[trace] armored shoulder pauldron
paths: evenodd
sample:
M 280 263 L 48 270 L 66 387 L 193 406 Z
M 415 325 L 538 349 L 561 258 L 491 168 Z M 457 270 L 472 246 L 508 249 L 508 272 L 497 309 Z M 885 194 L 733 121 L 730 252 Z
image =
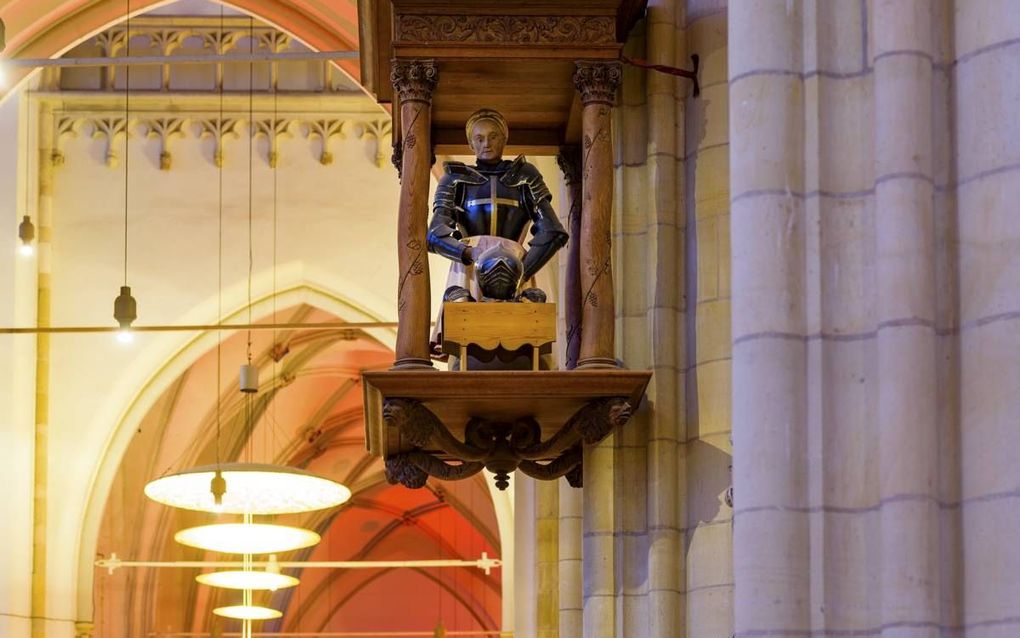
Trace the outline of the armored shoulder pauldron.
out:
M 535 202 L 539 202 L 546 199 L 551 199 L 551 194 L 540 173 L 536 167 L 527 161 L 524 155 L 519 155 L 499 181 L 511 187 L 526 185 L 530 190 Z

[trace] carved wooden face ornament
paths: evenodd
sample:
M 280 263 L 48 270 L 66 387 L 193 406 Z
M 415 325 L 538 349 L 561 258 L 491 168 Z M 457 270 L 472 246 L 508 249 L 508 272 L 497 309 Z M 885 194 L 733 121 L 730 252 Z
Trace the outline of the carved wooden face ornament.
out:
M 469 144 L 477 159 L 483 161 L 492 162 L 500 160 L 506 143 L 506 136 L 498 123 L 491 119 L 486 118 L 477 120 L 471 127 L 469 138 Z

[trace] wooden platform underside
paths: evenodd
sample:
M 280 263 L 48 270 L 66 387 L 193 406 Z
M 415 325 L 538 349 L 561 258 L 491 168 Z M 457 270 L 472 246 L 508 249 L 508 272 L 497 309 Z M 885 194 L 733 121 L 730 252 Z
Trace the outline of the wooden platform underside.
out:
M 394 398 L 418 400 L 441 420 L 454 436 L 463 441 L 465 424 L 473 417 L 493 421 L 512 422 L 525 417 L 535 418 L 541 427 L 543 440 L 558 432 L 577 411 L 593 400 L 612 397 L 627 398 L 636 412 L 652 372 L 607 369 L 603 370 L 534 371 L 477 371 L 457 372 L 414 370 L 368 372 L 363 374 L 365 400 L 366 436 L 369 452 L 384 457 L 414 449 L 383 419 L 383 401 Z

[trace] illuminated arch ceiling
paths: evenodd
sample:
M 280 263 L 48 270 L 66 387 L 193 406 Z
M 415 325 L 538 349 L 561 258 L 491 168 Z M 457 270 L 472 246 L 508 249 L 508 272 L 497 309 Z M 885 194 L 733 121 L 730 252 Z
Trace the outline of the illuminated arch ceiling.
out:
M 385 483 L 381 461 L 365 453 L 360 380 L 360 370 L 389 367 L 393 353 L 361 332 L 262 332 L 253 333 L 252 358 L 261 370 L 262 388 L 249 407 L 236 389 L 238 367 L 245 359 L 247 334 L 224 336 L 219 373 L 215 348 L 203 356 L 170 386 L 143 420 L 124 457 L 107 500 L 97 548 L 100 557 L 115 553 L 128 560 L 230 559 L 180 547 L 171 540 L 175 530 L 210 520 L 202 515 L 176 511 L 147 501 L 141 493 L 145 482 L 161 473 L 215 460 L 218 447 L 221 460 L 253 458 L 300 466 L 342 481 L 354 488 L 354 498 L 341 510 L 280 519 L 319 530 L 324 541 L 316 548 L 280 557 L 284 560 L 374 560 L 500 556 L 500 540 L 491 498 L 483 478 L 451 484 L 431 483 L 426 490 L 411 491 Z M 304 570 L 300 587 L 275 594 L 270 603 L 285 612 L 282 620 L 264 624 L 264 630 L 296 632 L 335 631 L 411 631 L 431 628 L 440 617 L 451 630 L 499 629 L 501 604 L 499 569 L 487 576 L 473 567 L 437 570 Z M 194 583 L 195 569 L 122 569 L 112 574 L 95 570 L 95 615 L 97 635 L 124 636 L 148 635 L 151 631 L 202 632 L 237 629 L 212 617 L 211 608 L 236 601 L 229 595 Z M 0 15 L 8 25 L 8 57 L 55 57 L 123 19 L 123 0 L 0 0 Z M 237 0 L 229 5 L 257 16 L 314 49 L 352 50 L 358 46 L 355 2 Z M 332 315 L 308 306 L 280 310 L 279 321 L 337 321 Z M 131 0 L 134 14 L 163 2 Z M 356 60 L 341 63 L 350 76 L 359 77 Z M 254 419 L 244 418 L 250 406 Z
M 175 510 L 147 501 L 141 491 L 146 481 L 162 473 L 213 462 L 219 449 L 220 459 L 266 461 L 298 466 L 344 482 L 355 491 L 351 502 L 336 510 L 277 518 L 281 523 L 301 525 L 318 531 L 324 538 L 318 547 L 281 556 L 280 560 L 407 560 L 441 558 L 474 559 L 483 553 L 500 557 L 500 541 L 495 513 L 484 477 L 453 483 L 432 482 L 426 490 L 411 490 L 387 484 L 380 459 L 369 456 L 365 448 L 360 372 L 389 367 L 393 352 L 359 330 L 316 331 L 253 331 L 251 357 L 260 370 L 260 392 L 243 396 L 237 389 L 238 369 L 247 358 L 247 333 L 236 333 L 223 341 L 218 372 L 216 347 L 204 355 L 170 386 L 145 417 L 124 458 L 109 497 L 97 549 L 98 555 L 138 560 L 237 560 L 179 546 L 171 539 L 176 530 L 213 521 L 212 515 Z M 303 580 L 300 586 L 262 598 L 285 613 L 283 619 L 265 625 L 264 630 L 290 632 L 419 631 L 431 629 L 441 617 L 448 630 L 499 630 L 501 603 L 499 569 L 488 575 L 474 567 L 434 569 L 348 570 L 309 569 L 292 573 Z M 195 569 L 124 569 L 110 575 L 100 568 L 95 575 L 97 635 L 149 635 L 151 631 L 208 632 L 218 628 L 210 609 L 235 602 L 239 595 L 195 584 Z M 338 321 L 326 312 L 303 305 L 278 312 L 280 322 Z
M 133 14 L 166 4 L 166 0 L 0 0 L 0 17 L 6 25 L 7 47 L 2 57 L 16 58 L 51 58 L 59 56 L 81 41 L 123 20 L 127 4 Z M 224 4 L 254 16 L 290 34 L 312 49 L 319 51 L 355 51 L 359 47 L 357 8 L 356 0 L 231 0 Z M 337 61 L 338 66 L 356 81 L 360 79 L 359 63 L 355 58 Z M 28 71 L 20 70 L 10 75 L 11 85 L 16 84 Z

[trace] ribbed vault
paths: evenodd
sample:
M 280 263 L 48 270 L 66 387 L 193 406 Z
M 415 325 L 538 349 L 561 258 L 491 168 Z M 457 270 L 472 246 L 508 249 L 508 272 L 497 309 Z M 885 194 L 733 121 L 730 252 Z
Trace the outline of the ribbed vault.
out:
M 200 358 L 168 388 L 146 416 L 124 458 L 107 505 L 98 546 L 99 554 L 139 560 L 230 560 L 226 557 L 176 546 L 171 537 L 180 528 L 214 521 L 211 515 L 178 511 L 146 501 L 141 489 L 149 478 L 219 459 L 269 461 L 294 465 L 347 483 L 355 493 L 351 501 L 336 510 L 277 518 L 281 522 L 318 530 L 324 541 L 316 547 L 279 557 L 283 560 L 404 560 L 440 558 L 475 559 L 483 552 L 500 556 L 499 534 L 494 509 L 484 479 L 430 484 L 428 489 L 412 491 L 386 483 L 380 461 L 365 452 L 360 372 L 391 366 L 393 353 L 364 332 L 353 330 L 308 330 L 234 334 Z M 336 570 L 314 569 L 293 572 L 303 580 L 299 587 L 259 597 L 286 613 L 280 621 L 265 624 L 263 630 L 292 632 L 428 630 L 441 618 L 448 629 L 499 629 L 501 601 L 499 570 L 487 575 L 475 568 L 438 569 Z M 194 569 L 123 569 L 111 575 L 98 569 L 95 579 L 98 635 L 148 635 L 150 631 L 205 632 L 235 628 L 212 618 L 211 608 L 236 602 L 237 595 L 194 584 Z M 305 305 L 278 311 L 276 320 L 291 322 L 336 321 L 330 314 Z M 260 392 L 243 396 L 238 390 L 238 370 L 249 355 L 260 371 Z

